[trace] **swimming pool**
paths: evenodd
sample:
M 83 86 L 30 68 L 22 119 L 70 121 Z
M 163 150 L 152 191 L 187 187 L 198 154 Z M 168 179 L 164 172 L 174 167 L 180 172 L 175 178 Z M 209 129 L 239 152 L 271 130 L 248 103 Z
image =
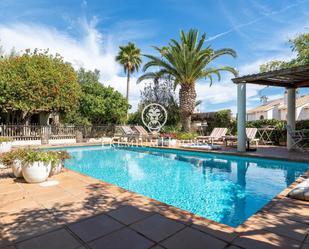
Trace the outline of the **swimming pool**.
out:
M 191 152 L 187 151 L 151 148 L 114 148 L 98 146 L 90 146 L 86 147 L 75 147 L 65 148 L 73 157 L 64 164 L 68 168 L 146 196 L 204 217 L 233 227 L 237 227 L 293 182 L 296 178 L 307 170 L 308 165 L 301 163 L 225 155 L 210 153 Z

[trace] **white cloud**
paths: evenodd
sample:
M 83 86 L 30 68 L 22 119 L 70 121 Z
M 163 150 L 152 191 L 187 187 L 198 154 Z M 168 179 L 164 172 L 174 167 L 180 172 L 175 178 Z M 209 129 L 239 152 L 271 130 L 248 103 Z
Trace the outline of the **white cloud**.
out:
M 126 78 L 122 72 L 122 68 L 114 59 L 116 55 L 118 47 L 123 41 L 116 34 L 105 35 L 99 32 L 96 27 L 97 19 L 95 17 L 89 22 L 83 18 L 79 23 L 79 29 L 81 36 L 77 38 L 72 36 L 67 33 L 62 32 L 52 27 L 34 24 L 30 23 L 26 24 L 17 23 L 9 25 L 0 24 L 0 43 L 7 52 L 14 47 L 17 52 L 22 51 L 28 48 L 32 49 L 36 48 L 43 49 L 47 49 L 53 54 L 58 53 L 62 55 L 66 61 L 70 61 L 75 68 L 84 67 L 89 70 L 99 69 L 101 73 L 101 80 L 104 85 L 110 85 L 125 95 L 126 87 Z M 130 102 L 135 110 L 142 85 L 135 85 L 136 78 L 131 78 Z M 127 25 L 127 32 L 129 32 L 129 28 Z M 133 29 L 137 31 L 136 25 Z

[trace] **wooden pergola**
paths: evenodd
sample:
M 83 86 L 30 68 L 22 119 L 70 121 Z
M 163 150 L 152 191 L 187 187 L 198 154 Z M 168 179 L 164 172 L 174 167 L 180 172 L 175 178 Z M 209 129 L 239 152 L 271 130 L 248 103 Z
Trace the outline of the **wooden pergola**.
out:
M 237 147 L 238 151 L 243 152 L 246 150 L 246 84 L 254 84 L 277 87 L 285 87 L 288 93 L 287 106 L 288 111 L 287 116 L 287 124 L 291 126 L 295 130 L 295 107 L 296 89 L 299 88 L 309 87 L 309 65 L 301 66 L 290 68 L 261 73 L 238 77 L 231 80 L 237 85 L 237 112 L 238 114 L 237 119 L 238 143 Z M 287 139 L 287 148 L 291 149 L 292 141 L 288 134 Z

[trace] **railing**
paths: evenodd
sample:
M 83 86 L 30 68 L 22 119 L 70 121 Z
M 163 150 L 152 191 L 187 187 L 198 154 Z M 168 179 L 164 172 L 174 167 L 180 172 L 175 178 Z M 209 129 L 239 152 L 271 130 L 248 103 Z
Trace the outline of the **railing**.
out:
M 71 138 L 76 136 L 77 132 L 81 133 L 83 138 L 95 138 L 105 136 L 112 136 L 115 130 L 114 126 L 67 126 L 63 125 L 55 126 L 30 125 L 5 125 L 1 124 L 0 127 L 0 136 L 11 137 L 16 140 L 32 140 L 39 139 L 44 136 L 46 136 L 52 139 L 57 139 L 57 137 L 65 138 L 66 137 Z

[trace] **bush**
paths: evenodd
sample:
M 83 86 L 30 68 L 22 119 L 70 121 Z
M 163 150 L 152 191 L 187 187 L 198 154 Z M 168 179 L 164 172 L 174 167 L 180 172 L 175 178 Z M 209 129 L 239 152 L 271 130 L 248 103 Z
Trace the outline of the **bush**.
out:
M 176 133 L 181 131 L 181 126 L 179 125 L 177 126 L 166 126 L 162 127 L 161 132 L 166 133 Z
M 32 163 L 37 161 L 50 162 L 54 165 L 56 163 L 71 158 L 70 154 L 66 151 L 43 151 L 31 149 L 18 149 L 3 154 L 0 158 L 0 162 L 7 166 L 11 166 L 14 162 L 16 160 L 21 160 L 24 164 Z
M 233 120 L 231 116 L 231 110 L 227 109 L 226 110 L 222 110 L 215 113 L 213 117 L 207 119 L 207 123 L 208 125 L 206 129 L 206 133 L 208 134 L 216 127 L 225 127 L 230 129 L 228 130 L 232 130 Z
M 17 149 L 3 154 L 0 158 L 0 162 L 7 166 L 11 166 L 14 162 L 16 160 L 22 160 L 27 152 L 29 150 L 27 149 Z
M 8 142 L 12 142 L 13 140 L 11 138 L 7 137 L 0 137 L 0 143 Z
M 275 128 L 276 129 L 272 132 L 271 139 L 275 145 L 278 145 L 286 143 L 287 139 L 287 133 L 286 126 L 287 122 L 285 121 L 278 120 L 274 119 L 269 119 L 271 120 L 263 120 L 249 121 L 246 123 L 246 127 L 258 128 L 262 128 L 267 126 L 271 126 Z M 309 120 L 301 120 L 296 122 L 296 129 L 309 129 Z M 236 120 L 230 124 L 232 124 L 232 125 L 230 129 L 231 134 L 237 134 L 237 122 Z
M 181 132 L 176 134 L 176 138 L 180 140 L 190 140 L 197 139 L 195 138 L 199 135 L 196 133 L 187 133 Z

